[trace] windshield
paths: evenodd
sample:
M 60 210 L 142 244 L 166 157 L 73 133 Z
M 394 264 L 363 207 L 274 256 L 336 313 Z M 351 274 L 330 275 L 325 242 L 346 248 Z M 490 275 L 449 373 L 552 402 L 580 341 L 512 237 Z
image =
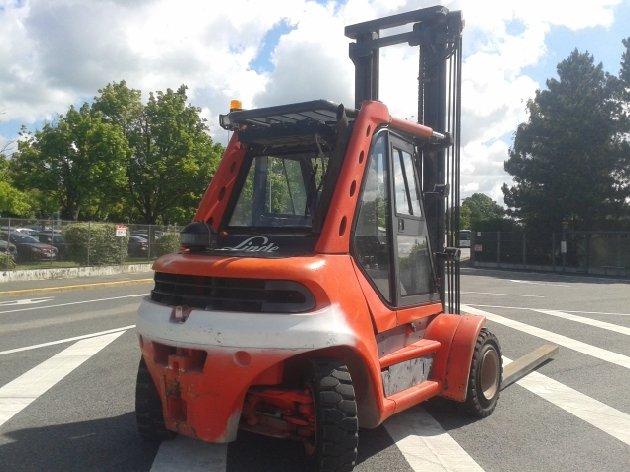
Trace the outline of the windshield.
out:
M 308 154 L 266 155 L 253 157 L 247 175 L 229 220 L 228 227 L 253 228 L 311 228 L 320 200 L 323 184 L 328 166 L 329 157 L 319 153 L 306 153 Z
M 35 238 L 31 236 L 26 235 L 16 234 L 15 233 L 10 235 L 11 241 L 19 243 L 39 243 L 39 241 Z

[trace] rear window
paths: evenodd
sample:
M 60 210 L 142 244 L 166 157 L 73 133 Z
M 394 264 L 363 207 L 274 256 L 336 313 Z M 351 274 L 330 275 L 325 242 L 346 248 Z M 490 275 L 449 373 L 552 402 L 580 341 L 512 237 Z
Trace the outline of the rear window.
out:
M 228 224 L 229 227 L 253 228 L 280 228 L 284 227 L 311 228 L 319 203 L 324 180 L 326 176 L 329 158 L 324 155 L 302 154 L 291 154 L 279 156 L 266 155 L 253 157 L 245 181 L 242 186 Z

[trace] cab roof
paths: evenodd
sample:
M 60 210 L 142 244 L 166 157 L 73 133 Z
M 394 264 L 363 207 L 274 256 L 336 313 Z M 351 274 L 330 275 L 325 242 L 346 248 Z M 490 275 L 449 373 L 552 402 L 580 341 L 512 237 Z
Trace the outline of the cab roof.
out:
M 220 126 L 228 130 L 235 130 L 244 128 L 251 129 L 267 129 L 276 125 L 308 125 L 317 127 L 324 126 L 334 129 L 343 111 L 350 122 L 358 115 L 355 110 L 345 108 L 341 105 L 325 100 L 318 100 L 296 103 L 286 105 L 262 108 L 250 110 L 234 111 L 224 115 L 220 115 Z

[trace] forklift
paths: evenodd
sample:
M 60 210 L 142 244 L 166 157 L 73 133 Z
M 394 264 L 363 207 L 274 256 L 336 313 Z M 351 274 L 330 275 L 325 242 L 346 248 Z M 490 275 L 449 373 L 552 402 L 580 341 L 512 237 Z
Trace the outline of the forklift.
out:
M 138 430 L 146 440 L 159 441 L 181 434 L 215 444 L 234 441 L 239 430 L 302 442 L 307 458 L 318 471 L 352 471 L 356 461 L 360 428 L 376 428 L 390 416 L 438 396 L 457 403 L 466 414 L 481 418 L 491 415 L 497 404 L 504 374 L 499 339 L 485 327 L 485 317 L 460 313 L 459 201 L 462 34 L 462 13 L 437 6 L 347 26 L 344 33 L 350 38 L 349 55 L 355 66 L 355 108 L 320 100 L 249 110 L 233 100 L 228 113 L 219 117 L 221 126 L 233 133 L 216 172 L 200 203 L 193 221 L 181 233 L 181 251 L 160 257 L 154 264 L 155 287 L 138 308 L 137 328 L 142 355 L 137 373 L 136 412 Z M 417 122 L 392 117 L 386 105 L 379 101 L 379 48 L 402 43 L 419 48 L 419 66 Z M 382 35 L 395 27 L 396 34 Z

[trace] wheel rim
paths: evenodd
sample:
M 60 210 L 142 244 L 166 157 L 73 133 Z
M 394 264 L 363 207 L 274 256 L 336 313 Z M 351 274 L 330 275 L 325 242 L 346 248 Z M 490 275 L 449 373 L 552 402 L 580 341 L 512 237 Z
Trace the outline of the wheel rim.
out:
M 484 354 L 481 363 L 481 379 L 480 377 L 482 394 L 486 400 L 491 400 L 497 393 L 499 386 L 499 360 L 498 355 L 495 349 L 488 349 Z

